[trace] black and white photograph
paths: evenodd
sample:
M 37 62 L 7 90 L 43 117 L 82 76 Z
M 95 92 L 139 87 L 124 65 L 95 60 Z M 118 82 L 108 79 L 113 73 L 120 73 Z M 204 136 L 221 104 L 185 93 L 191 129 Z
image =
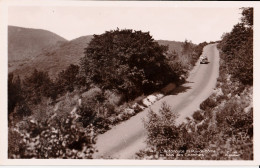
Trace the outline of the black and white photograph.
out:
M 255 7 L 251 4 L 241 3 L 241 5 L 213 6 L 208 7 L 196 5 L 196 7 L 175 5 L 171 2 L 154 5 L 146 3 L 142 5 L 126 5 L 118 6 L 109 1 L 104 4 L 87 2 L 91 5 L 52 5 L 9 5 L 7 9 L 7 73 L 7 102 L 5 112 L 7 127 L 6 133 L 7 139 L 7 161 L 29 159 L 46 159 L 79 160 L 161 160 L 184 161 L 193 160 L 216 161 L 255 161 L 254 137 L 255 127 L 253 96 L 254 79 L 253 72 L 254 35 Z

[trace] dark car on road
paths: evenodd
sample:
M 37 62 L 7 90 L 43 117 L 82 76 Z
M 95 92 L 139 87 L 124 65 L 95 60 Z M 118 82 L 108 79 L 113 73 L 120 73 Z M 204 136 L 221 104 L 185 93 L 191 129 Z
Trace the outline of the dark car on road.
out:
M 200 64 L 208 64 L 208 60 L 207 56 L 204 56 L 200 57 Z

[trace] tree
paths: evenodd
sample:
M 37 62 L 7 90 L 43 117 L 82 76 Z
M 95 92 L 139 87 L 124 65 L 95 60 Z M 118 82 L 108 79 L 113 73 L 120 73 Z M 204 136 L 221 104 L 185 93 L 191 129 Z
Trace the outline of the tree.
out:
M 176 122 L 175 122 L 178 116 L 178 114 L 174 111 L 164 102 L 161 107 L 158 114 L 154 111 L 150 110 L 148 114 L 148 120 L 144 122 L 145 127 L 147 131 L 148 135 L 147 141 L 148 145 L 154 146 L 159 152 L 162 148 L 176 149 L 174 148 L 178 146 L 178 144 L 180 139 L 179 136 L 180 134 L 178 126 L 176 126 Z
M 71 64 L 66 70 L 61 71 L 58 75 L 58 77 L 56 83 L 56 89 L 57 89 L 59 94 L 63 93 L 67 91 L 72 92 L 75 88 L 76 86 L 80 87 L 80 85 L 84 85 L 84 82 L 81 77 L 80 79 L 79 72 L 79 67 L 80 66 Z
M 24 92 L 22 84 L 22 82 L 19 76 L 15 77 L 13 73 L 9 73 L 11 74 L 8 74 L 8 116 L 9 114 L 8 119 L 12 119 L 16 118 L 20 119 L 31 114 L 31 110 L 25 100 Z M 12 112 L 12 117 L 10 117 L 10 115 Z
M 232 70 L 231 74 L 233 75 L 233 78 L 238 79 L 244 84 L 254 85 L 253 84 L 253 36 L 252 36 L 248 38 L 247 43 L 246 41 L 244 45 L 240 46 L 242 47 L 237 51 L 236 56 L 236 60 L 235 58 L 234 63 L 231 69 Z
M 182 46 L 183 50 L 182 48 L 182 54 L 184 55 L 190 53 L 191 53 L 192 49 L 193 51 L 193 46 L 191 41 L 188 41 L 186 38 L 185 41 Z
M 244 11 L 242 11 L 242 16 L 241 21 L 245 24 L 251 27 L 253 26 L 253 8 L 249 7 L 247 8 L 240 8 Z
M 245 85 L 252 85 L 253 83 L 253 8 L 242 8 L 242 19 L 241 17 L 242 22 L 235 25 L 230 33 L 226 33 L 222 38 L 222 40 L 220 44 L 220 47 L 222 51 L 224 56 L 222 58 L 225 62 L 227 70 L 232 76 L 231 76 L 233 80 L 235 80 L 239 81 Z
M 33 104 L 37 104 L 41 102 L 42 97 L 56 97 L 56 96 L 54 88 L 54 84 L 52 80 L 50 78 L 47 72 L 39 71 L 35 69 L 33 73 L 29 76 L 26 77 L 23 83 L 24 83 L 24 90 L 23 88 L 25 98 L 27 101 Z
M 13 73 L 9 73 L 11 74 L 8 74 L 8 114 L 12 113 L 14 109 L 17 104 L 18 103 L 22 100 L 21 89 L 21 81 L 19 76 L 17 77 L 15 77 Z
M 125 95 L 127 100 L 143 93 L 147 94 L 161 87 L 165 84 L 175 79 L 177 75 L 173 73 L 167 64 L 165 55 L 167 50 L 167 46 L 161 46 L 156 42 L 148 32 L 135 31 L 126 29 L 122 30 L 116 29 L 118 30 L 108 31 L 100 35 L 94 35 L 94 37 L 85 50 L 85 57 L 81 61 L 81 67 L 85 73 L 86 78 L 90 79 L 95 84 L 104 89 L 114 89 Z

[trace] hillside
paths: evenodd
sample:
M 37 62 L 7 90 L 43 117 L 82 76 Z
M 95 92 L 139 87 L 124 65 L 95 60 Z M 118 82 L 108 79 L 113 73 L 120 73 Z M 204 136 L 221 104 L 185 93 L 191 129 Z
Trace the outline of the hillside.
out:
M 77 64 L 79 63 L 79 59 L 84 56 L 84 47 L 85 49 L 92 38 L 92 36 L 83 36 L 61 44 L 57 44 L 43 49 L 41 54 L 37 55 L 34 59 L 26 63 L 15 70 L 14 69 L 15 74 L 19 74 L 19 75 L 23 76 L 34 69 L 36 66 L 38 70 L 48 70 L 50 76 L 54 77 L 55 76 L 62 70 L 69 66 L 71 64 Z
M 40 29 L 35 29 L 18 27 L 14 26 L 8 26 L 8 56 L 9 62 L 16 61 L 27 60 L 41 53 L 43 48 L 54 45 L 58 42 L 63 42 L 67 41 L 67 40 L 63 38 L 52 32 Z
M 61 37 L 56 34 L 46 30 L 38 29 L 25 28 L 13 26 L 8 26 L 8 62 L 9 72 L 13 71 L 16 68 L 32 59 L 36 56 L 40 54 L 44 48 L 52 46 L 57 44 L 58 43 L 60 44 L 66 42 L 67 40 Z
M 35 67 L 39 70 L 48 70 L 48 72 L 51 77 L 55 77 L 58 73 L 66 68 L 71 64 L 78 64 L 80 59 L 80 58 L 84 56 L 84 50 L 93 37 L 92 35 L 87 36 L 83 36 L 70 41 L 66 41 L 62 38 L 54 38 L 56 36 L 50 32 L 42 30 L 20 28 L 9 26 L 9 37 L 9 66 L 8 71 L 18 74 L 22 77 L 31 72 Z M 161 40 L 157 40 L 158 43 L 162 45 L 168 45 L 170 52 L 176 51 L 180 55 L 182 48 L 182 42 L 168 41 Z M 44 39 L 39 42 L 31 45 L 36 39 L 40 39 L 41 36 Z M 27 43 L 22 45 L 22 39 L 26 39 Z M 49 43 L 44 42 L 49 38 L 52 39 Z M 15 41 L 15 37 L 19 37 L 18 38 L 17 42 L 12 42 Z M 22 54 L 20 59 L 19 54 L 19 50 Z M 37 32 L 41 32 L 41 35 L 37 35 Z M 30 37 L 34 35 L 36 37 Z M 45 47 L 39 47 L 43 45 Z M 61 39 L 55 41 L 56 39 Z M 25 48 L 28 50 L 23 50 Z M 50 36 L 54 36 L 53 38 Z M 32 45 L 29 47 L 27 46 Z
M 178 55 L 181 55 L 183 42 L 172 41 L 162 40 L 155 40 L 161 45 L 167 45 L 169 46 L 169 50 L 170 52 L 174 52 L 174 51 L 178 53 Z
M 159 45 L 155 43 L 151 35 L 145 32 L 130 29 L 116 30 L 106 31 L 106 32 L 100 35 L 92 36 L 84 36 L 68 42 L 58 43 L 50 47 L 44 48 L 42 52 L 32 60 L 28 61 L 12 74 L 8 74 L 8 111 L 9 131 L 8 158 L 92 158 L 93 151 L 91 146 L 94 146 L 96 134 L 100 134 L 104 133 L 113 127 L 130 118 L 136 116 L 152 103 L 164 96 L 159 91 L 166 86 L 161 92 L 165 93 L 176 86 L 175 84 L 182 84 L 185 73 L 183 64 L 178 59 L 176 55 L 169 58 L 165 57 L 165 47 Z M 188 56 L 193 52 L 198 59 L 198 52 L 194 52 L 194 48 L 186 51 Z M 80 66 L 70 65 L 68 64 L 76 64 L 84 54 L 88 55 L 83 57 Z M 19 78 L 15 75 L 28 76 L 28 78 L 24 79 Z M 57 79 L 53 80 L 44 72 L 48 72 L 51 77 Z M 70 151 L 75 151 L 76 155 L 72 156 Z M 31 72 L 35 68 L 42 71 Z M 45 147 L 52 148 L 54 150 L 45 150 Z M 55 75 L 64 69 L 58 77 Z M 150 94 L 157 92 L 154 96 Z M 92 132 L 87 132 L 83 130 L 89 130 Z M 59 139 L 53 138 L 53 135 Z M 31 144 L 31 148 L 27 147 Z M 62 153 L 59 151 L 66 151 Z

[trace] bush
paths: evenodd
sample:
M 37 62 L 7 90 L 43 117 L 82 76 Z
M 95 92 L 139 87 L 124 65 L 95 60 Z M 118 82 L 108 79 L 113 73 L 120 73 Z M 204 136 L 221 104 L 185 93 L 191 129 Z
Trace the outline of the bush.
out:
M 17 114 L 19 118 L 23 118 L 23 117 L 31 115 L 32 113 L 31 109 L 30 109 L 26 103 L 22 104 L 20 102 L 17 106 L 17 110 L 15 112 L 16 116 Z
M 245 113 L 243 108 L 241 106 L 237 101 L 231 101 L 227 103 L 221 111 L 216 114 L 216 117 L 218 125 L 224 127 L 227 132 L 231 130 L 227 129 L 227 128 L 231 128 L 231 129 L 233 133 L 242 131 L 243 132 L 247 132 L 249 128 L 251 128 L 252 127 L 253 119 L 252 111 L 248 113 Z
M 249 105 L 240 105 L 245 103 L 235 100 L 230 100 L 222 106 L 218 108 L 213 112 L 217 114 L 214 116 L 211 108 L 207 108 L 203 116 L 201 111 L 196 111 L 193 116 L 194 119 L 191 119 L 184 123 L 178 126 L 172 125 L 167 122 L 175 123 L 171 119 L 176 117 L 168 115 L 169 109 L 164 109 L 165 113 L 162 115 L 161 111 L 157 114 L 153 112 L 149 112 L 148 119 L 145 124 L 145 127 L 148 133 L 148 149 L 140 152 L 137 157 L 143 159 L 175 159 L 188 160 L 192 159 L 197 160 L 227 160 L 231 158 L 226 157 L 227 151 L 242 153 L 233 159 L 252 160 L 253 158 L 253 147 L 252 143 L 253 131 L 253 110 L 246 112 L 244 110 L 244 106 L 246 107 Z M 180 156 L 174 155 L 168 156 L 164 155 L 168 153 L 163 149 L 182 150 L 185 155 L 186 150 L 203 150 L 211 149 L 216 152 L 208 153 L 202 157 L 198 156 L 187 156 L 189 155 Z M 248 103 L 248 99 L 243 100 Z M 164 118 L 162 116 L 168 116 Z M 197 121 L 203 121 L 198 123 Z
M 205 111 L 209 109 L 210 110 L 217 106 L 217 102 L 213 99 L 210 97 L 208 98 L 201 103 L 200 105 L 200 109 Z
M 96 135 L 91 132 L 91 126 L 86 129 L 81 126 L 75 122 L 75 118 L 71 115 L 63 116 L 63 118 L 54 114 L 50 116 L 47 120 L 38 122 L 38 121 L 32 119 L 28 119 L 21 122 L 17 128 L 10 128 L 9 135 L 9 148 L 8 157 L 17 159 L 22 158 L 30 158 L 43 159 L 60 158 L 67 159 L 65 158 L 78 159 L 91 159 L 94 151 L 92 146 L 94 142 L 94 136 Z M 10 143 L 16 141 L 17 146 Z
M 21 153 L 23 153 L 25 149 L 19 144 L 22 142 L 22 138 L 20 134 L 12 129 L 9 128 L 8 131 L 8 157 L 11 158 L 17 156 Z
M 161 107 L 158 114 L 150 110 L 148 114 L 148 118 L 145 122 L 144 120 L 144 125 L 147 131 L 148 135 L 147 141 L 148 145 L 149 145 L 155 148 L 157 152 L 161 150 L 162 149 L 177 149 L 182 146 L 185 145 L 187 140 L 184 135 L 185 133 L 185 129 L 182 130 L 181 127 L 176 126 L 175 121 L 179 115 L 174 111 L 164 102 Z
M 77 113 L 81 116 L 78 118 L 78 122 L 81 122 L 83 125 L 83 127 L 87 127 L 89 125 L 94 123 L 97 117 L 97 112 L 95 110 L 95 104 L 83 104 L 79 109 Z
M 118 105 L 122 104 L 123 100 L 123 96 L 116 93 L 112 91 L 108 90 L 107 89 L 104 93 L 105 96 L 108 102 L 112 105 Z
M 192 116 L 194 120 L 195 118 L 196 121 L 200 121 L 199 122 L 203 120 L 204 118 L 204 116 L 203 116 L 201 111 L 195 111 Z

